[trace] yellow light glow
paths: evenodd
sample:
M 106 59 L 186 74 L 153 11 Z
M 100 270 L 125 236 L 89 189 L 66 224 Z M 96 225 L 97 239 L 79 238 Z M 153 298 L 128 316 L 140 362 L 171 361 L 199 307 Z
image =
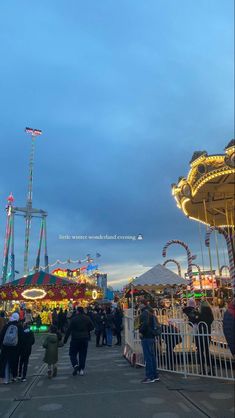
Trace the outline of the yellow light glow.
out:
M 184 198 L 182 201 L 181 206 L 183 211 L 186 216 L 188 216 L 188 213 L 185 208 L 186 203 L 190 201 L 190 199 L 188 198 Z
M 26 290 L 22 292 L 22 296 L 26 299 L 36 300 L 39 299 L 43 299 L 46 295 L 47 294 L 45 290 L 43 289 L 36 288 L 32 288 L 30 289 L 26 289 Z M 31 295 L 30 297 L 30 293 L 34 293 L 32 292 L 36 293 L 35 292 L 39 294 L 37 295 Z
M 97 299 L 98 295 L 98 293 L 94 288 L 92 291 L 92 299 L 95 299 L 93 300 Z
M 196 196 L 195 195 L 200 188 L 206 183 L 210 181 L 211 179 L 219 177 L 223 175 L 234 174 L 235 174 L 235 169 L 225 169 L 223 168 L 222 170 L 220 169 L 213 172 L 215 173 L 211 174 L 204 175 L 202 179 L 198 181 L 192 190 L 192 196 Z

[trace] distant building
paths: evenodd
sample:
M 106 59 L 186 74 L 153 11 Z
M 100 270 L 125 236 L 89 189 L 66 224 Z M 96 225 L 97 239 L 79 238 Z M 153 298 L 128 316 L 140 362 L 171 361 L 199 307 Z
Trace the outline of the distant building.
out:
M 107 292 L 107 274 L 97 273 L 96 278 L 97 276 L 97 286 L 101 288 L 103 290 L 104 298 Z

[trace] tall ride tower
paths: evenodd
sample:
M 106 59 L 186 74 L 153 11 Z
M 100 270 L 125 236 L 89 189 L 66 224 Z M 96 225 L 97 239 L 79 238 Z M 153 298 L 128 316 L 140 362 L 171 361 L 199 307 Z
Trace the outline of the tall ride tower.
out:
M 19 207 L 13 206 L 14 199 L 11 193 L 8 199 L 7 212 L 7 223 L 4 249 L 3 272 L 3 283 L 7 283 L 8 279 L 13 280 L 15 276 L 14 235 L 14 215 L 24 216 L 25 220 L 25 235 L 24 258 L 24 275 L 29 274 L 29 267 L 28 262 L 29 258 L 30 238 L 31 223 L 33 217 L 41 218 L 41 225 L 38 251 L 34 270 L 39 271 L 41 250 L 43 239 L 44 241 L 44 253 L 45 271 L 49 271 L 48 262 L 47 244 L 46 223 L 47 212 L 41 209 L 37 209 L 32 207 L 33 185 L 33 172 L 34 164 L 35 142 L 36 137 L 42 134 L 41 130 L 29 128 L 25 128 L 25 132 L 31 136 L 31 149 L 29 167 L 29 178 L 27 199 L 25 207 Z M 10 274 L 8 274 L 8 262 L 10 245 L 11 247 L 11 263 Z

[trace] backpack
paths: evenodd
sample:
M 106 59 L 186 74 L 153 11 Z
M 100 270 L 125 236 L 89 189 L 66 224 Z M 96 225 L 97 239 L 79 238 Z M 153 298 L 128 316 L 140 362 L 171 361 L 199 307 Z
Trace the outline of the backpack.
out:
M 9 325 L 5 333 L 5 335 L 3 341 L 3 346 L 7 346 L 12 347 L 17 346 L 18 342 L 18 328 L 17 326 L 12 324 L 13 325 Z

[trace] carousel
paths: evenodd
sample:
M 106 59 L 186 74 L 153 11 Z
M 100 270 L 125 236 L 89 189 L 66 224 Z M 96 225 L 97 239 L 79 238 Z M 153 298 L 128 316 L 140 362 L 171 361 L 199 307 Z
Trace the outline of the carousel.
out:
M 47 312 L 54 308 L 59 308 L 68 309 L 77 304 L 85 306 L 98 298 L 102 297 L 102 290 L 93 284 L 87 283 L 79 283 L 41 271 L 0 286 L 0 304 L 4 310 L 11 311 L 18 307 L 23 305 L 27 310 L 27 308 L 34 312 Z
M 215 238 L 218 267 L 218 274 L 217 279 L 219 283 L 219 292 L 225 288 L 230 288 L 230 295 L 234 295 L 235 277 L 235 240 L 234 225 L 235 203 L 234 197 L 235 183 L 235 140 L 231 140 L 225 149 L 225 154 L 208 155 L 206 151 L 200 151 L 194 153 L 190 163 L 191 167 L 187 177 L 180 177 L 177 184 L 172 184 L 172 193 L 176 201 L 178 207 L 187 217 L 207 226 L 205 243 L 208 249 L 210 264 L 210 270 L 213 271 L 212 260 L 210 245 L 210 237 L 213 232 Z M 228 266 L 222 266 L 219 257 L 218 241 L 222 238 L 227 247 L 229 266 L 230 284 L 227 277 L 223 281 L 222 270 Z M 213 296 L 217 296 L 215 290 Z

